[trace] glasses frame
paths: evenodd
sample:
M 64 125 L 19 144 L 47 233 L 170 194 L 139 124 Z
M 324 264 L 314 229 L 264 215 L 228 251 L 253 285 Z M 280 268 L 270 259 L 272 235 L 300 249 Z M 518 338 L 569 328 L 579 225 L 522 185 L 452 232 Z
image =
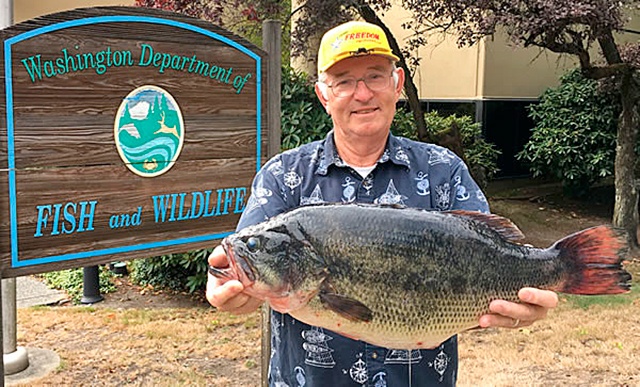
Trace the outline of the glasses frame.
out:
M 354 79 L 355 81 L 353 89 L 350 93 L 343 95 L 337 95 L 334 89 L 335 85 L 327 83 L 323 81 L 318 82 L 323 84 L 327 87 L 331 89 L 331 92 L 335 98 L 346 98 L 350 97 L 354 95 L 358 84 L 361 80 L 369 90 L 374 91 L 381 91 L 388 87 L 391 82 L 389 81 L 386 86 L 379 89 L 375 89 L 370 87 L 365 77 Z M 396 69 L 394 69 L 388 74 L 387 79 L 392 78 L 396 72 Z M 368 76 L 372 74 L 367 74 Z

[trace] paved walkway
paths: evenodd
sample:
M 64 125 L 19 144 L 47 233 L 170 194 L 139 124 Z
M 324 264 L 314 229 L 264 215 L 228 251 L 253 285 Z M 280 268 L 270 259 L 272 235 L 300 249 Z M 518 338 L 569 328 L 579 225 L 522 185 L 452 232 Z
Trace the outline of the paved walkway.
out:
M 48 288 L 43 282 L 31 276 L 16 277 L 16 304 L 17 308 L 22 308 L 40 305 L 48 305 L 55 304 L 67 298 L 66 294 L 60 291 Z

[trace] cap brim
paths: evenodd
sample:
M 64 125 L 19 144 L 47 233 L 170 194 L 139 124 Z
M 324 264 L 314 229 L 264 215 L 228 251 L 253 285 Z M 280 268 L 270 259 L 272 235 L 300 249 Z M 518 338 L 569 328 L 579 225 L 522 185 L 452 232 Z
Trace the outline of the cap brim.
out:
M 319 73 L 325 72 L 334 65 L 339 62 L 346 59 L 355 57 L 372 56 L 374 55 L 384 57 L 397 62 L 401 59 L 395 55 L 386 51 L 381 52 L 376 50 L 372 50 L 368 52 L 357 53 L 353 53 L 349 52 L 338 55 L 332 61 L 328 63 L 322 68 L 318 69 Z

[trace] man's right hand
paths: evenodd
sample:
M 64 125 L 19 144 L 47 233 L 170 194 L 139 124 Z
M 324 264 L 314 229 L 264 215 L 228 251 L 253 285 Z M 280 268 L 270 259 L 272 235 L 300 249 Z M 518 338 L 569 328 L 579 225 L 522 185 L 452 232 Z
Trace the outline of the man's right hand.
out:
M 236 314 L 244 314 L 254 312 L 263 302 L 263 301 L 243 293 L 244 287 L 239 280 L 226 280 L 218 278 L 209 273 L 207 283 L 206 296 L 209 303 L 220 310 Z M 220 244 L 213 251 L 208 258 L 208 264 L 213 267 L 224 268 L 228 266 L 228 261 L 223 248 Z

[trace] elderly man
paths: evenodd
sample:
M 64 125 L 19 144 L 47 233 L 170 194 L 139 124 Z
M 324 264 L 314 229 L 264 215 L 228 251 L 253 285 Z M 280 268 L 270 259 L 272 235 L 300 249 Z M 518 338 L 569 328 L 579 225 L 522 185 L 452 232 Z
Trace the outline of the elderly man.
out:
M 333 121 L 333 129 L 326 138 L 277 155 L 260 170 L 254 180 L 251 197 L 237 227 L 241 229 L 303 204 L 326 202 L 357 202 L 401 205 L 438 210 L 462 209 L 489 212 L 486 198 L 471 177 L 466 166 L 455 154 L 436 145 L 416 142 L 391 135 L 390 128 L 405 79 L 404 71 L 394 65 L 398 58 L 392 53 L 384 32 L 377 26 L 363 22 L 347 22 L 327 32 L 321 42 L 318 58 L 318 81 L 315 88 L 317 96 Z M 272 311 L 272 350 L 269 382 L 271 386 L 402 386 L 455 385 L 458 359 L 456 335 L 432 350 L 404 350 L 383 348 L 342 336 L 334 332 L 305 324 L 288 315 Z M 478 324 L 482 327 L 522 327 L 546 316 L 548 309 L 557 306 L 557 296 L 554 292 L 528 288 L 520 290 L 520 304 L 495 299 L 490 306 L 491 313 L 481 317 Z M 210 275 L 207 288 L 207 297 L 210 303 L 221 310 L 237 314 L 253 312 L 262 302 L 243 293 L 243 284 L 234 280 L 225 282 Z M 207 260 L 212 267 L 224 267 L 228 263 L 223 250 L 219 245 Z

